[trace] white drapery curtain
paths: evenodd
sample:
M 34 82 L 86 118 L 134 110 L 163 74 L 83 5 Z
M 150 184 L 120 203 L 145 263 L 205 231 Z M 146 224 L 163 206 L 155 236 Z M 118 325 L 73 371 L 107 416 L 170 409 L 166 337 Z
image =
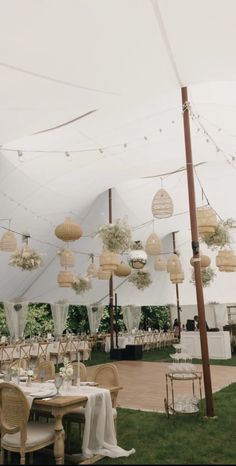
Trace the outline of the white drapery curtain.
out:
M 104 306 L 102 305 L 95 306 L 91 305 L 87 305 L 87 311 L 89 323 L 90 331 L 91 334 L 96 333 L 96 331 L 98 328 L 99 327 L 103 312 L 104 308 Z
M 134 329 L 138 329 L 139 327 L 141 316 L 141 306 L 129 305 L 127 306 L 121 306 L 122 310 L 124 322 L 126 327 L 127 331 L 130 332 Z
M 26 324 L 27 317 L 28 311 L 28 302 L 19 302 L 21 303 L 13 302 L 4 302 L 4 312 L 6 317 L 7 327 L 8 327 L 11 338 L 18 339 L 23 337 Z
M 57 337 L 61 336 L 65 328 L 67 316 L 68 316 L 69 304 L 65 302 L 61 302 L 59 303 L 52 303 L 50 304 L 52 315 L 54 327 L 54 335 Z

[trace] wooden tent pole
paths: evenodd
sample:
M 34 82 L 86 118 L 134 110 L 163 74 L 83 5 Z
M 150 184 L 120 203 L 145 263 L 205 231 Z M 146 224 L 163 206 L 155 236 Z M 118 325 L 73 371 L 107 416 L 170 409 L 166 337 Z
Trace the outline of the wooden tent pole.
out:
M 199 322 L 199 328 L 201 348 L 203 373 L 206 405 L 206 411 L 207 417 L 214 417 L 214 412 L 212 390 L 211 378 L 209 360 L 208 346 L 204 302 L 201 274 L 199 247 L 197 223 L 196 210 L 194 180 L 191 141 L 190 123 L 189 114 L 189 107 L 187 87 L 182 87 L 181 90 L 182 97 L 184 136 L 185 142 L 186 164 L 188 187 L 189 206 L 191 227 L 192 245 L 194 265 L 195 283 Z
M 180 309 L 181 311 L 179 296 L 179 288 L 177 282 L 176 284 L 176 292 L 177 310 L 177 316 L 179 328 L 179 339 L 181 335 L 181 326 Z M 175 236 L 176 232 L 172 232 L 173 251 L 174 254 L 176 254 L 176 245 Z
M 110 349 L 113 350 L 114 348 L 114 341 L 113 337 L 114 331 L 114 318 L 113 299 L 113 274 L 111 274 L 111 276 L 109 280 L 109 304 L 110 324 Z M 110 187 L 108 190 L 108 194 L 109 214 L 109 223 L 112 223 L 112 190 Z

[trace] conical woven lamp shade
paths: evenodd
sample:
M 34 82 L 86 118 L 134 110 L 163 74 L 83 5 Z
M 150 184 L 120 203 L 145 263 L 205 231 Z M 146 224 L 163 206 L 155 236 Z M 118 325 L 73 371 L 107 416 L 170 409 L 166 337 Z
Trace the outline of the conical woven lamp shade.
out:
M 66 218 L 64 222 L 56 227 L 55 230 L 55 235 L 60 239 L 63 241 L 68 242 L 77 240 L 81 237 L 83 232 L 81 227 L 80 225 L 75 223 L 71 218 Z
M 111 276 L 111 271 L 106 270 L 102 270 L 101 267 L 98 270 L 97 274 L 97 278 L 101 280 L 109 280 Z
M 60 254 L 60 265 L 63 267 L 74 267 L 75 263 L 75 257 L 73 253 L 70 249 L 64 249 Z
M 17 241 L 14 233 L 10 231 L 6 231 L 3 235 L 0 241 L 0 250 L 10 252 L 14 252 L 17 248 Z
M 160 189 L 155 195 L 152 201 L 152 213 L 155 218 L 167 218 L 173 215 L 173 202 L 169 194 L 164 189 Z
M 92 278 L 95 278 L 97 275 L 97 269 L 94 263 L 93 263 L 89 265 L 87 269 L 87 275 Z
M 145 250 L 148 255 L 153 256 L 160 254 L 162 247 L 161 241 L 157 235 L 156 233 L 152 233 L 147 239 L 145 247 Z
M 117 268 L 120 262 L 120 258 L 119 255 L 109 251 L 103 251 L 101 255 L 99 257 L 99 261 L 100 267 L 103 271 L 107 271 L 114 272 Z
M 121 265 L 120 263 L 114 273 L 116 276 L 121 277 L 125 277 L 131 274 L 131 269 L 127 264 L 123 263 L 121 263 Z
M 220 271 L 228 272 L 232 272 L 236 271 L 236 256 L 234 253 L 234 251 L 229 249 L 230 250 L 220 250 L 217 256 L 216 257 L 216 265 Z
M 58 285 L 61 287 L 71 287 L 72 284 L 74 279 L 73 273 L 68 271 L 60 271 L 57 277 Z
M 213 234 L 217 225 L 217 219 L 215 211 L 209 206 L 205 207 L 200 207 L 196 209 L 197 221 L 199 235 L 204 237 L 205 236 Z
M 167 270 L 167 266 L 166 261 L 162 256 L 155 258 L 154 267 L 154 269 L 157 271 L 165 271 Z
M 178 284 L 183 283 L 184 279 L 184 272 L 182 271 L 178 272 L 176 272 L 170 273 L 170 279 L 173 284 Z
M 181 263 L 177 254 L 173 254 L 167 261 L 167 272 L 172 273 L 180 273 L 182 270 Z

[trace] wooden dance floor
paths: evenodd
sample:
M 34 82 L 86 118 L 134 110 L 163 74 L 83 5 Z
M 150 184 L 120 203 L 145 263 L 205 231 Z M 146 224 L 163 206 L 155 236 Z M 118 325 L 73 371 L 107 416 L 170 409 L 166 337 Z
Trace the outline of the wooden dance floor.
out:
M 166 395 L 166 380 L 165 375 L 167 367 L 169 363 L 150 362 L 138 361 L 118 361 L 114 363 L 117 367 L 119 372 L 121 385 L 124 387 L 119 393 L 118 400 L 118 406 L 126 408 L 139 409 L 150 411 L 164 412 L 164 398 Z M 215 392 L 228 385 L 236 381 L 236 367 L 219 366 L 214 365 L 210 366 L 211 371 L 212 389 Z M 176 393 L 192 393 L 192 388 L 191 381 L 175 381 Z M 91 377 L 95 366 L 87 367 L 89 379 Z M 196 369 L 202 372 L 202 366 L 196 365 Z M 204 384 L 202 379 L 202 393 L 204 397 Z M 196 396 L 199 392 L 198 387 L 196 383 Z

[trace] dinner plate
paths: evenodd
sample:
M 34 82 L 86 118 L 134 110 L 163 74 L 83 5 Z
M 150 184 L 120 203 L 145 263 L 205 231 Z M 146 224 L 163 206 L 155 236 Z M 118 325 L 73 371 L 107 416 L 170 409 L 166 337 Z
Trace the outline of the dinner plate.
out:
M 83 386 L 98 386 L 98 383 L 91 381 L 86 381 L 84 382 L 80 382 L 80 385 Z
M 46 391 L 46 390 L 44 391 L 38 391 L 37 393 L 37 391 L 29 393 L 29 395 L 35 398 L 43 398 L 50 397 L 54 396 L 55 392 L 56 391 L 49 390 L 51 391 Z

